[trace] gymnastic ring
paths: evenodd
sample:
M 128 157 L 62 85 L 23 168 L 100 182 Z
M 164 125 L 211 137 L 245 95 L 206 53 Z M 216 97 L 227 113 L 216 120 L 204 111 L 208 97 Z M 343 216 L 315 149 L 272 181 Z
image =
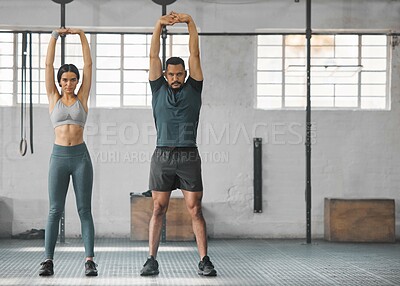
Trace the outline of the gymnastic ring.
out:
M 169 5 L 175 2 L 177 0 L 152 0 L 153 2 L 159 5 Z
M 27 143 L 26 139 L 21 139 L 20 144 L 20 152 L 21 156 L 24 156 L 26 154 L 27 150 Z
M 74 0 L 52 0 L 52 1 L 57 3 L 60 4 L 67 4 L 73 1 Z

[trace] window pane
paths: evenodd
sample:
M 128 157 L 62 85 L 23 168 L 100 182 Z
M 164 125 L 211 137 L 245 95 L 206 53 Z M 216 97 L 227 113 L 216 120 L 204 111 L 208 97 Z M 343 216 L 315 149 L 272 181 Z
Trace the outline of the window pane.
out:
M 305 96 L 306 94 L 306 90 L 305 85 L 286 85 L 285 90 L 285 96 Z
M 146 45 L 125 45 L 124 48 L 124 56 L 127 57 L 146 57 L 147 55 L 147 49 Z
M 116 43 L 121 43 L 121 35 L 115 34 L 97 34 L 96 38 L 97 44 L 109 43 L 113 43 L 118 44 Z
M 120 80 L 120 70 L 97 70 L 96 74 L 97 80 L 98 81 L 115 82 L 119 82 Z
M 363 70 L 379 70 L 386 71 L 387 66 L 387 62 L 386 59 L 367 59 L 363 58 L 362 61 Z
M 277 45 L 281 46 L 282 44 L 282 40 L 283 36 L 281 35 L 259 35 L 258 38 L 258 45 Z
M 80 47 L 81 45 L 80 36 L 78 35 L 70 35 L 66 37 L 66 41 L 65 41 L 67 45 L 75 45 Z
M 356 84 L 358 81 L 358 77 L 357 73 L 351 72 L 353 73 L 346 73 L 342 72 L 332 71 L 333 72 L 329 72 L 323 73 L 324 72 L 316 73 L 312 73 L 312 83 L 321 84 Z
M 311 38 L 311 45 L 314 46 L 333 46 L 334 44 L 334 36 L 332 35 L 313 35 Z M 301 36 L 304 37 L 305 39 L 305 36 Z
M 306 51 L 304 46 L 289 46 L 285 48 L 285 56 L 289 58 L 293 58 L 304 57 L 306 56 Z
M 305 97 L 285 97 L 285 107 L 302 107 L 306 106 L 306 101 Z
M 385 84 L 386 82 L 386 73 L 384 72 L 362 72 L 361 77 L 362 75 L 362 83 L 366 83 L 368 84 L 375 83 L 380 84 L 378 83 Z
M 121 65 L 121 61 L 120 58 L 104 57 L 97 57 L 97 68 L 104 69 L 119 69 Z
M 96 83 L 96 90 L 97 94 L 109 94 L 120 95 L 120 83 L 98 83 L 100 82 Z
M 310 89 L 311 93 L 311 96 L 334 96 L 334 86 L 332 85 L 312 85 Z
M 65 63 L 71 63 L 75 65 L 79 69 L 80 69 L 81 74 L 82 72 L 81 68 L 82 70 L 84 63 L 83 64 L 83 59 L 80 55 L 79 57 L 66 56 L 65 59 Z M 57 66 L 56 66 L 57 68 L 59 67 Z
M 129 69 L 146 69 L 146 71 L 149 67 L 149 59 L 147 58 L 125 58 L 124 61 L 124 68 Z
M 371 85 L 365 84 L 361 86 L 361 92 L 362 96 L 385 96 L 386 94 L 386 85 Z
M 270 58 L 282 57 L 282 48 L 280 47 L 270 46 L 272 47 L 263 46 L 259 46 L 258 49 L 258 53 L 259 57 L 272 57 Z
M 171 38 L 174 45 L 187 45 L 189 41 L 189 36 L 187 35 L 173 35 Z
M 335 85 L 335 94 L 338 96 L 357 96 L 358 94 L 358 85 Z
M 353 47 L 346 46 L 348 47 L 336 47 L 335 50 L 335 57 L 350 58 L 357 58 L 358 56 L 358 47 Z
M 147 83 L 125 83 L 124 86 L 124 95 L 131 94 L 146 94 L 146 89 Z
M 137 34 L 133 35 L 124 35 L 124 43 L 127 44 L 147 44 L 147 39 L 146 35 L 140 35 Z
M 367 109 L 382 109 L 386 108 L 386 98 L 382 97 L 366 97 L 361 99 L 361 107 Z
M 260 70 L 281 70 L 282 68 L 282 59 L 262 58 L 264 59 L 258 59 L 257 66 L 259 71 Z
M 306 59 L 304 58 L 286 58 L 285 61 L 286 68 L 290 67 L 291 66 L 301 66 L 303 67 L 299 67 L 302 71 L 306 72 Z
M 282 86 L 277 84 L 258 84 L 257 87 L 257 95 L 264 96 L 281 96 L 282 94 Z
M 288 74 L 285 78 L 285 82 L 287 85 L 292 84 L 306 84 L 306 73 L 302 73 L 305 75 L 303 76 L 298 75 L 296 76 L 288 76 Z M 314 83 L 314 80 L 313 81 Z
M 358 36 L 356 35 L 336 35 L 335 38 L 335 44 L 338 46 L 344 46 L 351 45 L 358 46 Z
M 139 71 L 125 70 L 124 73 L 124 81 L 127 82 L 148 82 L 148 72 L 144 71 Z
M 73 44 L 67 43 L 65 47 L 65 54 L 68 55 L 82 55 L 82 48 L 80 43 L 78 44 Z
M 312 57 L 317 58 L 334 58 L 335 56 L 335 52 L 334 47 L 330 46 L 313 46 L 311 49 L 311 51 Z M 304 52 L 305 54 L 305 49 Z
M 258 75 L 257 82 L 260 83 L 282 83 L 282 73 L 280 72 L 258 72 L 257 75 Z
M 311 101 L 312 106 L 315 107 L 333 107 L 334 105 L 334 103 L 333 98 L 325 97 L 313 97 Z
M 362 38 L 362 45 L 377 45 L 386 46 L 387 44 L 387 36 L 383 35 L 363 35 Z
M 179 45 L 177 46 L 173 46 L 172 49 L 172 54 L 169 56 L 176 56 L 180 57 L 189 56 L 189 51 L 187 47 L 188 46 L 183 46 Z
M 97 56 L 108 56 L 117 57 L 121 56 L 121 49 L 120 45 L 108 44 L 110 45 L 101 44 L 103 45 L 97 45 Z
M 335 97 L 335 107 L 351 107 L 356 108 L 358 105 L 358 97 Z
M 366 46 L 368 47 L 362 47 L 362 57 L 365 58 L 386 58 L 387 48 L 383 46 L 382 47 L 378 46 L 374 47 L 370 47 Z
M 305 46 L 306 44 L 306 39 L 305 35 L 289 35 L 285 36 L 285 45 L 289 46 L 290 45 L 298 45 Z

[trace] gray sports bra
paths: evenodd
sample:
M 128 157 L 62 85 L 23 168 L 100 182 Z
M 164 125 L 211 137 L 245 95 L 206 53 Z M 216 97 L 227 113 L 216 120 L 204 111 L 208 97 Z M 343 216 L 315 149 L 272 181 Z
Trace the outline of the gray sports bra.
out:
M 51 114 L 50 113 L 50 118 L 55 129 L 57 126 L 71 124 L 79 125 L 82 127 L 84 127 L 87 118 L 87 114 L 83 107 L 82 103 L 77 99 L 75 103 L 70 106 L 65 105 L 60 98 L 57 102 Z

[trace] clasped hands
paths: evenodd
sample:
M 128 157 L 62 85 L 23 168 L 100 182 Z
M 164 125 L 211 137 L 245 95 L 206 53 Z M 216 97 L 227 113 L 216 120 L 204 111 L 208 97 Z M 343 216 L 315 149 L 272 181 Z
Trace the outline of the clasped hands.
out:
M 79 34 L 84 31 L 83 30 L 75 28 L 61 28 L 54 30 L 57 31 L 60 36 L 66 36 L 68 34 Z
M 160 20 L 161 24 L 164 25 L 173 25 L 177 23 L 189 23 L 191 20 L 191 16 L 187 14 L 179 13 L 173 11 L 168 14 L 161 17 Z

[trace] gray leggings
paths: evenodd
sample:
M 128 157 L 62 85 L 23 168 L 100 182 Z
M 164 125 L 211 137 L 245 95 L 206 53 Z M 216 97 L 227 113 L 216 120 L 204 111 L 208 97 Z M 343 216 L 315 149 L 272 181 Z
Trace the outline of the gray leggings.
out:
M 64 210 L 67 191 L 69 185 L 71 175 L 75 194 L 77 207 L 81 223 L 82 238 L 84 243 L 86 257 L 94 257 L 94 226 L 91 211 L 91 202 L 93 179 L 93 170 L 91 160 L 85 143 L 73 146 L 62 146 L 54 144 L 52 154 L 50 160 L 48 185 L 50 209 L 45 234 L 45 254 L 47 259 L 53 259 L 54 255 L 54 251 L 58 235 L 60 219 Z

